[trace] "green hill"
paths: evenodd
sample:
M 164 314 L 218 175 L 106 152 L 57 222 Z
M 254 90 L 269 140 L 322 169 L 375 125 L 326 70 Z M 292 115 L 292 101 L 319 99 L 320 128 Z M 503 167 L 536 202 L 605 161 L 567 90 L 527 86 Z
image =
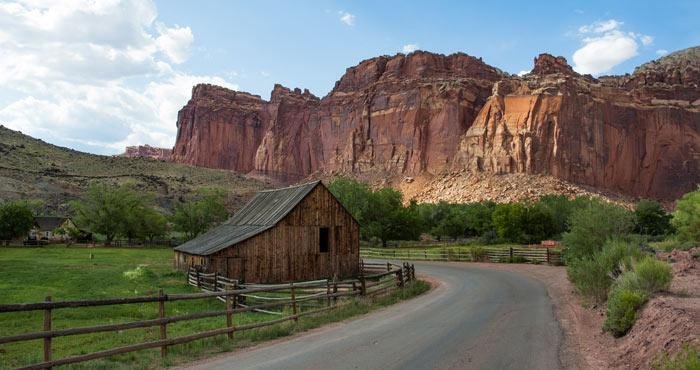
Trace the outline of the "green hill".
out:
M 94 155 L 56 146 L 9 129 L 0 125 L 0 201 L 14 199 L 41 199 L 46 212 L 64 214 L 68 212 L 68 202 L 81 196 L 91 182 L 97 181 L 110 184 L 133 183 L 138 190 L 155 193 L 159 205 L 165 209 L 170 209 L 174 201 L 190 194 L 203 187 L 219 187 L 228 191 L 227 205 L 228 209 L 235 209 L 254 192 L 269 185 L 230 171 L 210 169 L 166 162 L 152 159 Z

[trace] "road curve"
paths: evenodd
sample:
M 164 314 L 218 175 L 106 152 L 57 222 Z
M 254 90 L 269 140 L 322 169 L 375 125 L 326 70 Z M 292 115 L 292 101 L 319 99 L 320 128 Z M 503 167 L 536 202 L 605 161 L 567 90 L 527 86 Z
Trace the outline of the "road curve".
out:
M 557 369 L 562 368 L 557 355 L 562 333 L 555 319 L 544 285 L 538 281 L 518 273 L 478 267 L 462 263 L 416 263 L 416 271 L 420 274 L 429 275 L 440 282 L 438 287 L 419 297 L 366 315 L 282 341 L 232 353 L 219 358 L 196 364 L 193 368 L 202 369 L 453 369 Z

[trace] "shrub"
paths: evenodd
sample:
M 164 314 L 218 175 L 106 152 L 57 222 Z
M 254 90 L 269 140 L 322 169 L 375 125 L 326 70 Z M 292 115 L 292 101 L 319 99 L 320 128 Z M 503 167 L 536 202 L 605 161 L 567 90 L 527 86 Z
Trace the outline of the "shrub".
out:
M 619 239 L 613 239 L 606 242 L 601 251 L 595 254 L 590 258 L 581 258 L 574 260 L 569 263 L 568 272 L 569 278 L 576 287 L 579 293 L 597 302 L 604 302 L 608 294 L 610 288 L 615 278 L 620 275 L 623 271 L 628 270 L 632 267 L 632 261 L 641 256 L 641 252 L 636 244 Z
M 670 222 L 672 216 L 664 210 L 659 202 L 648 200 L 641 200 L 636 205 L 635 212 L 635 228 L 636 232 L 646 235 L 662 235 L 669 234 L 672 230 Z
M 634 225 L 634 219 L 632 213 L 623 208 L 613 204 L 604 203 L 594 200 L 590 200 L 588 205 L 574 211 L 571 216 L 569 221 L 571 230 L 563 235 L 563 240 L 567 249 L 566 254 L 567 262 L 575 259 L 593 256 L 596 252 L 600 250 L 607 239 L 616 236 L 624 235 L 630 232 Z
M 579 293 L 588 298 L 593 299 L 596 303 L 604 302 L 607 296 L 610 287 L 612 283 L 612 279 L 608 274 L 607 266 L 604 265 L 599 258 L 580 258 L 569 263 L 567 271 L 570 280 L 574 285 Z
M 671 222 L 678 232 L 679 239 L 682 241 L 687 241 L 695 243 L 700 243 L 700 189 L 686 194 L 676 203 L 676 210 L 673 215 Z
M 487 252 L 484 248 L 480 247 L 473 247 L 470 249 L 470 253 L 472 261 L 477 262 L 482 262 L 487 260 Z
M 602 329 L 610 332 L 617 337 L 624 335 L 632 326 L 636 320 L 637 310 L 647 301 L 647 296 L 642 292 L 626 288 L 616 287 L 611 293 L 608 301 L 607 310 L 607 316 Z
M 652 369 L 659 370 L 696 370 L 700 369 L 700 349 L 692 345 L 688 344 L 679 352 L 672 359 L 665 355 L 659 359 L 656 360 L 652 365 Z
M 672 274 L 670 265 L 651 256 L 647 256 L 634 264 L 633 269 L 636 282 L 636 289 L 648 294 L 651 294 L 668 289 L 672 278 Z
M 695 243 L 688 241 L 680 241 L 676 236 L 672 236 L 660 241 L 651 243 L 651 247 L 655 250 L 665 251 L 666 252 L 670 252 L 675 249 L 688 250 L 694 247 Z

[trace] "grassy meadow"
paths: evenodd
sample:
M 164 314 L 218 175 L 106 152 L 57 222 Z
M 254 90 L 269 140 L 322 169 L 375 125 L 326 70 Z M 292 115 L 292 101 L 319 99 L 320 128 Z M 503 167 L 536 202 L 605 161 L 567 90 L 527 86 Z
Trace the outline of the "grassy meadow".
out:
M 96 248 L 53 246 L 49 247 L 14 247 L 0 248 L 0 304 L 38 302 L 50 295 L 54 301 L 154 295 L 161 289 L 166 293 L 195 293 L 197 289 L 186 284 L 185 274 L 172 269 L 172 250 L 163 248 Z M 189 361 L 208 354 L 222 352 L 301 331 L 327 323 L 340 320 L 417 295 L 428 289 L 428 284 L 420 281 L 387 297 L 372 299 L 357 299 L 343 307 L 324 314 L 301 318 L 298 323 L 288 322 L 268 327 L 234 333 L 234 340 L 219 336 L 171 347 L 166 361 L 161 361 L 159 349 L 144 350 L 74 365 L 67 368 L 158 368 Z M 53 329 L 111 324 L 157 318 L 157 303 L 145 303 L 114 306 L 53 310 Z M 159 339 L 159 327 L 53 338 L 54 359 Z M 42 340 L 36 340 L 0 345 L 0 368 L 12 368 L 42 361 Z M 0 314 L 0 335 L 10 335 L 42 330 L 43 311 Z M 176 337 L 225 326 L 225 316 L 168 324 L 168 338 Z M 167 316 L 224 309 L 224 304 L 215 299 L 170 302 L 166 303 Z M 235 325 L 278 318 L 270 315 L 255 313 L 234 314 Z

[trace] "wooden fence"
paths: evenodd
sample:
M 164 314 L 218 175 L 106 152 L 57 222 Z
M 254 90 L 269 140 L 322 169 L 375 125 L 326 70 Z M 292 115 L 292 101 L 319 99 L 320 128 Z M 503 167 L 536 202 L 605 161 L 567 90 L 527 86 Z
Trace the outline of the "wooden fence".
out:
M 0 313 L 36 311 L 43 311 L 43 330 L 39 331 L 0 337 L 0 344 L 43 339 L 43 362 L 24 367 L 21 369 L 43 369 L 97 359 L 119 354 L 153 348 L 160 348 L 161 356 L 165 357 L 170 346 L 219 335 L 227 335 L 231 340 L 236 332 L 273 325 L 291 320 L 297 321 L 301 317 L 327 311 L 339 306 L 338 301 L 356 296 L 373 296 L 382 294 L 403 286 L 407 282 L 415 279 L 415 268 L 405 262 L 402 266 L 388 263 L 374 262 L 362 262 L 361 274 L 358 278 L 339 281 L 322 280 L 271 285 L 239 284 L 234 280 L 222 276 L 192 272 L 188 273 L 188 282 L 203 289 L 203 293 L 175 294 L 164 294 L 162 289 L 157 296 L 147 296 L 91 300 L 55 301 L 49 295 L 44 302 L 16 304 L 0 304 Z M 116 324 L 58 329 L 53 329 L 52 312 L 58 309 L 76 309 L 84 307 L 109 306 L 145 303 L 158 303 L 157 318 Z M 93 333 L 110 332 L 149 327 L 159 327 L 159 340 L 139 343 L 95 352 L 57 359 L 53 358 L 52 347 L 53 338 Z M 226 326 L 175 338 L 167 338 L 167 324 L 221 316 L 226 316 Z M 219 299 L 225 303 L 222 310 L 193 313 L 167 317 L 166 312 L 166 302 L 200 299 Z M 266 321 L 234 326 L 233 315 L 252 311 L 272 314 L 281 317 Z M 291 314 L 285 315 L 280 311 L 270 311 L 270 309 L 283 309 L 291 307 Z
M 560 251 L 547 248 L 486 248 L 478 247 L 473 249 L 455 248 L 442 248 L 408 249 L 396 248 L 392 249 L 376 248 L 361 248 L 360 253 L 361 257 L 366 258 L 413 260 L 436 261 L 467 261 L 514 262 L 545 263 L 555 265 L 560 265 L 564 263 Z

